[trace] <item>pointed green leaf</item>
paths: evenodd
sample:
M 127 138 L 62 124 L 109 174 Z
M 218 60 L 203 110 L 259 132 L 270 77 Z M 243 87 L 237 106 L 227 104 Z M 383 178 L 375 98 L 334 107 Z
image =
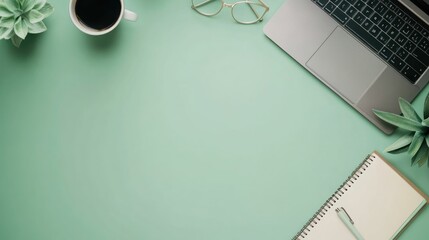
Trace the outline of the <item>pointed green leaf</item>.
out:
M 43 7 L 38 10 L 39 12 L 45 16 L 45 18 L 47 17 L 53 13 L 54 9 L 49 3 L 46 3 Z
M 24 13 L 29 11 L 34 8 L 34 7 L 36 3 L 36 1 L 34 0 L 22 0 L 21 2 L 21 6 Z
M 412 106 L 409 102 L 402 98 L 399 98 L 399 102 L 401 111 L 406 118 L 419 122 L 423 121 L 422 120 L 418 114 L 416 112 Z
M 36 0 L 36 5 L 35 3 L 34 9 L 39 10 L 46 4 L 46 0 Z
M 38 11 L 33 9 L 33 10 L 30 11 L 27 16 L 28 16 L 29 22 L 34 24 L 35 23 L 42 21 L 44 19 L 44 15 L 42 14 Z
M 7 37 L 12 31 L 13 33 L 13 28 L 0 28 L 0 40 L 3 39 L 8 39 Z
M 424 137 L 422 133 L 418 132 L 417 131 L 414 135 L 413 139 L 409 147 L 408 152 L 411 156 L 415 156 L 416 154 L 419 150 L 422 145 L 423 141 L 424 141 Z
M 19 8 L 19 4 L 17 0 L 3 0 L 2 2 L 10 12 L 13 12 Z
M 14 35 L 11 39 L 12 42 L 14 46 L 19 48 L 22 41 L 23 40 L 16 35 Z
M 28 33 L 28 27 L 24 22 L 20 16 L 16 22 L 15 23 L 14 28 L 15 34 L 20 38 L 24 40 Z
M 6 35 L 5 35 L 4 39 L 8 40 L 12 38 L 15 34 L 13 30 L 13 28 L 11 28 L 9 33 Z
M 9 17 L 14 15 L 14 13 L 10 10 L 8 8 L 5 3 L 0 2 L 0 17 Z
M 377 110 L 373 110 L 374 114 L 384 121 L 400 128 L 411 131 L 422 131 L 426 128 L 425 127 L 421 125 L 421 123 L 414 121 L 398 115 L 391 113 L 381 111 Z
M 427 118 L 429 118 L 429 93 L 426 97 L 424 105 L 424 116 L 425 120 Z
M 429 149 L 424 143 L 418 150 L 416 154 L 412 157 L 411 162 L 412 166 L 413 165 L 416 163 L 418 163 L 420 166 L 423 165 L 428 158 L 429 156 Z
M 13 28 L 15 21 L 15 20 L 14 16 L 10 16 L 12 17 L 4 17 L 0 18 L 0 27 L 11 28 Z
M 33 24 L 29 23 L 28 27 L 29 33 L 36 34 L 41 33 L 47 30 L 47 28 L 43 22 L 42 20 L 41 22 L 40 22 Z
M 429 134 L 425 136 L 426 145 L 429 147 Z
M 413 133 L 410 133 L 403 136 L 396 141 L 391 145 L 384 150 L 387 152 L 392 152 L 398 150 L 407 146 L 412 142 L 414 135 L 413 137 Z

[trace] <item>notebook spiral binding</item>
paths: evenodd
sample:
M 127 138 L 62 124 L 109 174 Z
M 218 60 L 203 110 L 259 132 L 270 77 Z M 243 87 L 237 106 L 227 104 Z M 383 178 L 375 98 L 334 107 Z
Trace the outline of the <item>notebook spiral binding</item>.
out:
M 343 196 L 346 191 L 351 188 L 354 183 L 364 172 L 371 165 L 374 160 L 374 155 L 368 155 L 365 159 L 352 173 L 335 192 L 321 207 L 313 216 L 304 226 L 293 238 L 293 240 L 298 240 L 305 239 L 314 226 L 317 225 L 320 220 L 324 217 L 327 212 L 340 197 Z

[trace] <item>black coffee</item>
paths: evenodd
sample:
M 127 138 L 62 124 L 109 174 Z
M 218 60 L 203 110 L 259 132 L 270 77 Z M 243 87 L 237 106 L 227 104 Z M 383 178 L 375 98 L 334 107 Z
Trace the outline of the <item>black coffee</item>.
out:
M 75 7 L 76 14 L 79 20 L 85 25 L 89 27 L 94 29 L 101 30 L 106 29 L 114 25 L 117 21 L 120 15 L 121 11 L 121 4 L 120 0 L 77 0 Z

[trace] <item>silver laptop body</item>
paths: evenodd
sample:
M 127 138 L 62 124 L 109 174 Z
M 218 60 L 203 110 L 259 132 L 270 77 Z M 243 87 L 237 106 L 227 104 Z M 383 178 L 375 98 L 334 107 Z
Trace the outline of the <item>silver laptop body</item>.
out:
M 429 81 L 429 75 L 427 69 L 429 50 L 425 45 L 429 40 L 424 29 L 428 29 L 429 17 L 426 13 L 429 8 L 429 0 L 407 0 L 395 1 L 379 0 L 375 1 L 363 0 L 365 7 L 356 0 L 287 0 L 266 25 L 264 31 L 269 38 L 321 81 L 339 95 L 348 103 L 384 132 L 390 135 L 394 128 L 378 119 L 373 113 L 372 109 L 400 113 L 398 102 L 399 96 L 411 102 Z M 382 25 L 378 27 L 379 23 L 387 24 L 384 20 L 393 25 L 389 26 Z M 362 29 L 368 29 L 368 33 L 364 33 Z M 397 6 L 392 6 L 389 2 L 393 2 Z M 372 23 L 372 28 L 367 26 Z M 361 14 L 358 19 L 357 13 Z M 378 41 L 373 40 L 370 35 Z M 405 48 L 410 51 L 406 53 Z M 381 13 L 376 15 L 377 11 Z

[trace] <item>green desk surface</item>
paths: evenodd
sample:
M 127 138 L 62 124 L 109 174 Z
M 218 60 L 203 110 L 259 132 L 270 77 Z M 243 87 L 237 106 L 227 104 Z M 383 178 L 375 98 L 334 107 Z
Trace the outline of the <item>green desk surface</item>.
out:
M 78 31 L 71 23 L 68 13 L 68 1 L 51 0 L 57 11 L 45 21 L 49 29 L 45 34 L 29 37 L 18 50 L 8 42 L 0 41 L 0 239 L 11 240 L 102 240 L 133 239 L 156 240 L 271 240 L 290 239 L 369 152 L 381 151 L 399 135 L 386 136 L 265 37 L 262 32 L 264 23 L 250 26 L 236 25 L 227 9 L 216 17 L 208 18 L 194 13 L 188 0 L 126 0 L 127 7 L 140 15 L 138 23 L 124 22 L 111 34 L 101 37 L 89 37 Z M 429 194 L 429 170 L 425 168 L 411 168 L 407 155 L 384 155 L 425 192 Z M 404 232 L 401 239 L 427 239 L 429 212 L 427 208 Z M 266 0 L 271 8 L 267 21 L 284 0 Z M 421 108 L 428 88 L 414 101 L 413 106 Z

